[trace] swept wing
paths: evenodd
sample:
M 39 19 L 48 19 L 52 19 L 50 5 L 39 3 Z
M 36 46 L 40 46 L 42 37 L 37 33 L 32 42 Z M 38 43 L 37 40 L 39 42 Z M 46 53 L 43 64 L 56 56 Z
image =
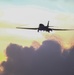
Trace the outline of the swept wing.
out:
M 18 29 L 28 29 L 33 30 L 37 30 L 39 28 L 29 28 L 19 27 L 15 27 Z
M 74 29 L 56 29 L 52 28 L 52 30 L 59 31 L 73 31 Z

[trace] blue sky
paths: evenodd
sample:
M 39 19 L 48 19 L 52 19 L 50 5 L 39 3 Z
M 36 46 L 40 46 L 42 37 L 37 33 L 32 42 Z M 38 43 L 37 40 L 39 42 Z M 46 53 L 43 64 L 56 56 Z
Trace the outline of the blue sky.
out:
M 74 13 L 74 0 L 0 0 L 1 5 L 33 5 L 47 8 L 60 11 L 65 12 L 69 12 Z
M 27 22 L 28 21 L 29 24 L 29 21 L 31 21 L 32 20 L 34 22 L 35 20 L 37 23 L 40 23 L 41 21 L 43 22 L 45 19 L 42 21 L 43 18 L 46 18 L 46 20 L 50 20 L 51 19 L 51 16 L 54 17 L 57 20 L 57 17 L 58 17 L 58 20 L 61 20 L 62 21 L 63 20 L 64 22 L 57 21 L 61 23 L 61 26 L 62 24 L 64 25 L 63 23 L 65 22 L 65 23 L 67 23 L 67 26 L 68 24 L 70 25 L 71 23 L 73 23 L 72 26 L 74 23 L 73 23 L 73 16 L 74 16 L 74 0 L 0 0 L 0 10 L 1 10 L 0 14 L 3 14 L 4 16 L 3 18 L 1 18 L 1 21 L 2 19 L 4 20 L 12 20 L 13 21 L 13 20 L 16 21 L 17 20 L 17 22 L 20 22 L 18 21 L 18 16 L 20 21 L 26 21 Z M 39 22 L 37 22 L 38 20 L 37 20 L 38 16 L 35 15 L 36 14 L 40 15 L 39 17 L 42 15 L 42 17 L 41 20 L 39 20 Z M 28 18 L 28 20 L 27 21 L 24 19 L 25 18 L 25 16 L 27 17 L 26 19 Z M 12 18 L 16 16 L 17 17 L 12 20 Z M 49 16 L 47 15 L 47 12 L 48 12 L 48 14 L 50 14 Z M 16 14 L 19 13 L 19 15 Z M 33 19 L 33 16 L 34 16 L 34 19 Z M 42 15 L 42 13 L 44 14 Z M 61 18 L 63 19 L 61 20 Z M 53 20 L 51 20 L 53 22 Z M 58 23 L 58 25 L 60 24 Z M 40 7 L 42 7 L 40 8 Z M 44 11 L 42 12 L 42 11 Z M 29 14 L 31 14 L 29 15 Z M 55 14 L 53 15 L 53 14 Z M 56 15 L 54 16 L 54 15 Z M 57 16 L 55 17 L 55 16 Z M 48 18 L 48 17 L 50 17 Z M 10 18 L 8 19 L 8 18 Z M 21 19 L 21 18 L 23 18 Z M 70 22 L 68 23 L 68 22 Z M 20 11 L 21 11 L 21 12 Z M 30 13 L 29 12 L 30 12 Z M 44 12 L 44 13 L 43 12 Z M 39 14 L 38 13 L 39 13 Z M 46 13 L 46 14 L 45 14 Z M 13 15 L 12 15 L 13 14 Z M 52 15 L 51 14 L 52 14 Z M 6 15 L 6 16 L 5 15 Z M 27 16 L 26 15 L 27 15 Z M 44 15 L 45 15 L 45 16 Z M 46 16 L 47 15 L 47 16 Z M 47 17 L 47 18 L 46 17 Z M 3 18 L 4 18 L 4 19 Z M 31 19 L 32 18 L 32 19 Z M 72 22 L 71 22 L 72 21 Z M 69 24 L 70 23 L 70 24 Z M 38 25 L 38 24 L 37 25 Z

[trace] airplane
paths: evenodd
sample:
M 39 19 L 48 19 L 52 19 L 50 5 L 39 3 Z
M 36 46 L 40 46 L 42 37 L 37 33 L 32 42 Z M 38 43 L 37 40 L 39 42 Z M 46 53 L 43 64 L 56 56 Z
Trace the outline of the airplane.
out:
M 18 27 L 15 28 L 19 29 L 24 29 L 37 30 L 39 33 L 39 31 L 43 31 L 50 32 L 54 30 L 57 31 L 69 31 L 74 30 L 74 29 L 61 29 L 49 28 L 54 26 L 49 26 L 49 20 L 46 27 L 44 24 L 40 23 L 38 28 L 30 28 Z

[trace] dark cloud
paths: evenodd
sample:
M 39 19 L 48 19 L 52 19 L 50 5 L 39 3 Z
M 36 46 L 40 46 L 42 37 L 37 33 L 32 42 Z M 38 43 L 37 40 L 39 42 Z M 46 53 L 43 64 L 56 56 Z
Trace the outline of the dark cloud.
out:
M 74 75 L 74 48 L 73 46 L 70 50 L 66 63 L 67 63 L 67 70 L 66 68 L 67 72 L 67 75 Z
M 45 41 L 44 41 L 40 47 L 36 50 L 34 49 L 36 48 L 30 47 L 24 47 L 23 49 L 23 47 L 16 44 L 10 44 L 6 49 L 6 51 L 7 61 L 3 61 L 1 65 L 2 67 L 3 65 L 4 70 L 2 75 L 11 75 L 9 74 L 14 75 L 74 75 L 74 59 L 73 61 L 74 57 L 74 47 L 73 47 L 69 50 L 65 50 L 62 54 L 62 50 L 60 44 L 55 41 L 51 40 L 47 40 Z

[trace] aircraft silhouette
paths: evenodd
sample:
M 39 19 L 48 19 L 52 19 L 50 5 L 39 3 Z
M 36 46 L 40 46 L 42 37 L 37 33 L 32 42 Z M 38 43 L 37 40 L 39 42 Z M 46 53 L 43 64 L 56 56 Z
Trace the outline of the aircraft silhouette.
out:
M 57 31 L 67 31 L 74 30 L 74 29 L 61 29 L 49 28 L 54 26 L 49 26 L 49 20 L 46 27 L 44 24 L 40 23 L 38 28 L 29 28 L 19 27 L 15 27 L 19 29 L 24 29 L 37 30 L 39 33 L 39 31 L 43 31 L 50 32 L 54 30 Z

